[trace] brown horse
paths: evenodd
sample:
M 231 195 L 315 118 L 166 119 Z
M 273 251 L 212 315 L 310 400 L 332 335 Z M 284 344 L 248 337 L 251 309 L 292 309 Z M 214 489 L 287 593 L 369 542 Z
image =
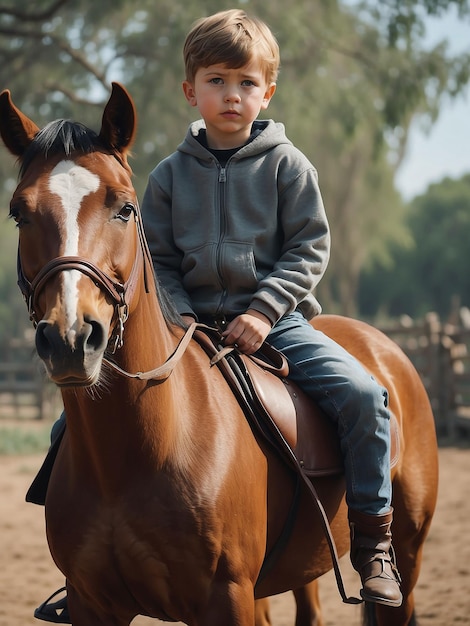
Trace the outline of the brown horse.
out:
M 254 626 L 255 600 L 289 590 L 316 589 L 308 584 L 331 568 L 331 557 L 318 515 L 308 494 L 302 491 L 293 529 L 274 566 L 258 581 L 264 558 L 282 533 L 295 491 L 293 474 L 266 443 L 258 440 L 218 368 L 210 367 L 205 351 L 194 341 L 187 342 L 184 328 L 153 278 L 127 157 L 136 130 L 133 101 L 122 87 L 115 83 L 98 134 L 71 122 L 53 122 L 41 130 L 12 103 L 8 90 L 0 95 L 0 132 L 6 146 L 20 160 L 20 181 L 11 201 L 10 214 L 17 224 L 19 236 L 18 267 L 20 285 L 36 328 L 36 347 L 51 379 L 61 388 L 68 423 L 52 473 L 46 500 L 47 536 L 53 558 L 66 577 L 71 618 L 75 626 L 127 626 L 137 614 L 199 626 Z M 380 626 L 405 626 L 414 620 L 413 590 L 418 577 L 423 545 L 436 504 L 437 452 L 433 418 L 427 396 L 414 368 L 398 347 L 374 328 L 349 318 L 322 316 L 314 323 L 355 355 L 390 392 L 390 407 L 400 425 L 401 453 L 393 474 L 394 539 L 404 598 L 401 608 L 375 607 L 375 619 Z M 350 545 L 342 475 L 316 479 L 339 554 L 344 554 Z M 139 374 L 123 378 L 110 361 L 129 373 L 153 371 L 152 378 Z M 312 616 L 297 624 L 312 626 Z

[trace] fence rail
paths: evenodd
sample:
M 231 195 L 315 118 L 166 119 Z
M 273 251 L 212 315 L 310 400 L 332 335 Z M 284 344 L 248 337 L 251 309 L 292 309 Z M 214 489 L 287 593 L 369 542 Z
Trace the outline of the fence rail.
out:
M 414 364 L 426 388 L 433 409 L 438 435 L 446 436 L 453 440 L 470 436 L 470 323 L 468 310 L 462 308 L 455 323 L 442 323 L 436 314 L 430 312 L 424 319 L 416 321 L 406 317 L 402 318 L 395 324 L 380 329 L 396 341 Z
M 56 387 L 46 379 L 43 366 L 34 352 L 34 341 L 31 335 L 21 339 L 14 338 L 1 347 L 2 360 L 0 364 L 0 419 L 20 420 L 25 419 L 52 419 L 60 408 L 59 392 Z
M 470 311 L 462 308 L 454 323 L 442 322 L 436 314 L 430 313 L 420 320 L 413 320 L 405 316 L 391 324 L 380 326 L 381 330 L 396 342 L 411 360 L 421 377 L 432 405 L 438 435 L 454 439 L 470 435 Z M 40 363 L 32 357 L 32 337 L 22 340 L 12 340 L 2 351 L 4 361 L 0 363 L 0 418 L 9 417 L 17 418 L 30 417 L 41 419 L 54 416 L 60 408 L 60 399 L 54 386 L 47 382 Z

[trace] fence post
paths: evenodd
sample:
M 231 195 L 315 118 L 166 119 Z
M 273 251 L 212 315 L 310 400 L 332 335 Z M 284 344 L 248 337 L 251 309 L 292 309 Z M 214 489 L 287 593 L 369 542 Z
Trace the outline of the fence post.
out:
M 446 423 L 447 404 L 446 389 L 443 383 L 441 351 L 442 327 L 439 316 L 436 312 L 429 312 L 424 319 L 424 330 L 427 340 L 427 356 L 426 356 L 428 372 L 428 393 L 432 406 L 435 420 L 436 430 L 439 432 Z

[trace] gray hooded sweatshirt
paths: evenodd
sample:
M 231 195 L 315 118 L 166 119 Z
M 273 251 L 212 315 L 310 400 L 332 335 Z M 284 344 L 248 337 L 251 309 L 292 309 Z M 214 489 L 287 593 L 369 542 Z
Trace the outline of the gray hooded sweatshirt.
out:
M 143 219 L 156 274 L 160 282 L 171 295 L 180 314 L 201 317 L 234 317 L 250 308 L 261 312 L 274 324 L 284 315 L 298 308 L 308 320 L 322 311 L 313 293 L 327 266 L 330 246 L 330 235 L 315 168 L 308 160 L 286 137 L 283 125 L 272 121 L 255 121 L 251 141 L 237 151 L 223 168 L 215 157 L 197 138 L 200 132 L 204 133 L 204 122 L 200 120 L 191 125 L 185 138 L 176 151 L 157 165 L 150 175 L 142 206 Z

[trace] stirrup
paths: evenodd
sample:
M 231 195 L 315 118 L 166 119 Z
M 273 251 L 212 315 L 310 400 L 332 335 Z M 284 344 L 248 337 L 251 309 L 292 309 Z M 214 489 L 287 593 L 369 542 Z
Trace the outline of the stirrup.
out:
M 61 593 L 66 592 L 66 587 L 63 587 L 56 591 L 39 606 L 34 612 L 34 618 L 51 623 L 66 624 L 71 624 L 67 602 L 67 596 L 53 602 L 51 600 Z

